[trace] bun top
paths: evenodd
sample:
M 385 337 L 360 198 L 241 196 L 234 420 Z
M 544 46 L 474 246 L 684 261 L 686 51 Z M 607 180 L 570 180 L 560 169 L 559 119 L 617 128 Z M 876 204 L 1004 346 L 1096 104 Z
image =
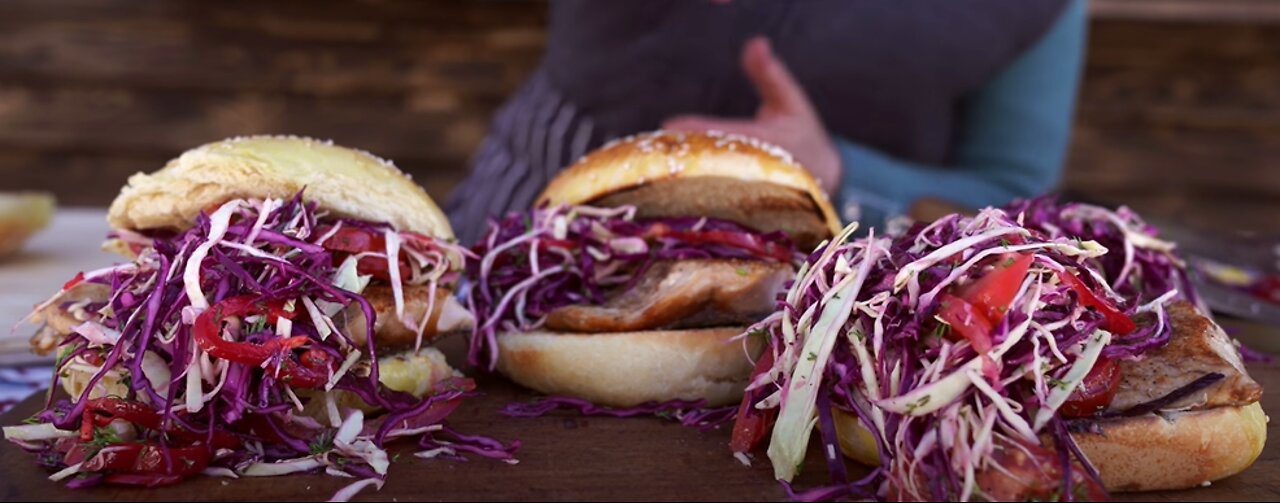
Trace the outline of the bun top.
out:
M 236 198 L 289 198 L 305 188 L 304 198 L 340 216 L 375 222 L 385 222 L 399 230 L 416 232 L 438 239 L 453 239 L 453 232 L 445 216 L 425 191 L 391 163 L 366 152 L 341 147 L 325 141 L 289 136 L 253 136 L 210 143 L 187 151 L 158 171 L 150 174 L 138 173 L 132 176 L 109 208 L 108 223 L 114 228 L 138 231 L 155 229 L 184 230 L 190 227 L 200 211 Z
M 698 179 L 709 183 L 702 186 L 715 186 L 721 179 L 736 192 L 743 184 L 772 186 L 807 196 L 811 201 L 807 209 L 818 226 L 829 232 L 828 237 L 838 234 L 842 226 L 827 196 L 814 177 L 780 148 L 752 138 L 712 131 L 703 133 L 657 131 L 616 140 L 587 155 L 552 180 L 538 199 L 538 204 L 562 205 L 591 204 L 614 194 L 652 185 L 664 187 L 663 193 L 677 181 Z M 710 202 L 702 201 L 701 206 L 713 205 L 717 206 L 736 205 L 745 202 L 720 194 L 705 194 Z M 748 204 L 758 206 L 763 202 L 755 196 Z M 753 222 L 738 222 L 751 227 Z M 716 216 L 692 214 L 688 216 Z

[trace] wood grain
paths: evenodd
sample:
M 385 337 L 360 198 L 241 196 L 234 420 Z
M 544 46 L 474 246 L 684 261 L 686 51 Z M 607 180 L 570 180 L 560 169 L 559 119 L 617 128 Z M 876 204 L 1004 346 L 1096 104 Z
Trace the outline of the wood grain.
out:
M 177 3 L 152 0 L 133 2 L 67 0 L 58 2 L 18 1 L 0 3 L 0 189 L 53 188 L 65 204 L 105 205 L 129 173 L 158 169 L 164 161 L 192 146 L 229 136 L 260 133 L 289 133 L 327 138 L 393 158 L 440 199 L 463 176 L 466 160 L 486 130 L 491 112 L 521 83 L 540 57 L 546 13 L 539 2 L 261 2 Z
M 563 414 L 533 419 L 507 419 L 496 412 L 507 403 L 532 399 L 534 395 L 494 376 L 477 378 L 484 395 L 467 402 L 450 417 L 450 425 L 463 432 L 522 442 L 517 466 L 483 460 L 460 463 L 414 459 L 412 445 L 401 445 L 391 450 L 401 458 L 391 466 L 388 482 L 381 492 L 366 492 L 359 500 L 504 501 L 529 500 L 578 501 L 784 501 L 785 493 L 774 480 L 766 459 L 760 458 L 747 468 L 728 454 L 729 430 L 701 431 L 658 418 L 597 418 Z M 143 490 L 103 487 L 73 492 L 43 478 L 48 474 L 36 468 L 30 456 L 6 441 L 0 445 L 0 501 L 226 501 L 325 500 L 349 481 L 325 476 L 293 476 L 259 479 L 225 480 L 201 477 L 170 488 Z M 1197 490 L 1116 496 L 1119 501 L 1274 501 L 1280 497 L 1280 422 L 1272 422 L 1267 429 L 1272 440 L 1256 463 L 1245 473 Z M 797 485 L 803 488 L 823 483 L 826 471 L 814 445 Z M 1274 329 L 1253 325 L 1227 323 L 1244 340 L 1274 340 Z M 15 424 L 40 407 L 44 396 L 36 396 L 0 418 L 0 424 Z M 1250 372 L 1269 389 L 1280 389 L 1280 366 L 1253 366 Z M 1265 410 L 1280 411 L 1280 393 L 1268 393 L 1262 398 Z M 463 355 L 460 338 L 446 343 L 446 351 L 455 362 Z M 850 466 L 854 475 L 866 474 L 865 468 Z

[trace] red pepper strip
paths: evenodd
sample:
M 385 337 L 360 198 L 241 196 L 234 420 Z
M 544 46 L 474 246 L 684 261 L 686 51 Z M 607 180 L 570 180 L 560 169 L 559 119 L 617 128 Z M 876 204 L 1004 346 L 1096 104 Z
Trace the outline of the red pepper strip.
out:
M 1136 324 L 1127 316 L 1109 302 L 1094 295 L 1080 279 L 1073 275 L 1064 271 L 1058 271 L 1057 276 L 1076 293 L 1081 303 L 1086 307 L 1094 308 L 1103 314 L 1105 320 L 1104 328 L 1114 334 L 1121 335 L 1126 335 L 1136 331 Z
M 192 332 L 198 346 L 210 356 L 250 366 L 259 366 L 279 354 L 283 359 L 279 362 L 278 373 L 273 374 L 275 378 L 296 388 L 317 388 L 327 383 L 327 372 L 322 369 L 303 368 L 291 356 L 290 351 L 307 343 L 308 337 L 298 336 L 270 340 L 260 345 L 248 343 L 226 341 L 219 335 L 222 319 L 228 316 L 243 316 L 263 307 L 252 302 L 253 296 L 240 296 L 227 299 L 200 314 L 195 321 Z M 269 370 L 274 370 L 274 363 L 268 363 Z
M 190 476 L 201 472 L 207 467 L 210 456 L 210 449 L 203 444 L 198 443 L 185 447 L 174 447 L 164 448 L 153 442 L 145 443 L 126 443 L 110 445 L 104 448 L 82 465 L 81 470 L 87 472 L 110 471 L 118 473 L 157 474 L 183 476 Z M 166 450 L 169 460 L 166 464 Z
M 664 238 L 671 238 L 691 244 L 714 244 L 737 248 L 741 249 L 761 258 L 769 258 L 785 262 L 791 260 L 792 254 L 788 248 L 777 243 L 763 240 L 759 236 L 744 232 L 722 231 L 674 231 L 664 224 L 656 224 L 651 226 L 647 235 L 651 237 Z
M 282 299 L 264 302 L 254 302 L 255 296 L 249 295 L 244 295 L 226 299 L 218 304 L 223 307 L 223 316 L 238 317 L 253 314 L 267 313 L 269 323 L 277 323 L 280 318 L 292 320 L 296 318 L 299 312 L 297 308 L 292 311 L 285 310 L 286 301 Z
M 776 409 L 759 410 L 754 407 L 756 392 L 747 392 L 744 396 L 736 416 L 730 446 L 732 452 L 746 453 L 755 449 L 769 432 L 775 419 Z M 774 358 L 772 352 L 766 349 L 757 362 L 748 382 L 754 382 L 757 376 L 765 373 L 773 366 Z
M 62 290 L 64 291 L 69 290 L 84 281 L 84 272 L 79 272 L 72 279 L 65 283 Z
M 141 402 L 125 400 L 117 398 L 99 398 L 90 400 L 86 405 L 82 422 L 81 441 L 88 442 L 92 440 L 94 427 L 105 427 L 113 421 L 119 419 L 147 429 L 160 431 L 162 420 L 160 414 Z M 169 435 L 186 442 L 202 442 L 208 440 L 208 434 L 199 432 L 193 432 L 172 424 L 166 431 Z M 229 433 L 221 431 L 214 431 L 211 446 L 215 448 L 238 448 L 241 444 L 240 439 Z

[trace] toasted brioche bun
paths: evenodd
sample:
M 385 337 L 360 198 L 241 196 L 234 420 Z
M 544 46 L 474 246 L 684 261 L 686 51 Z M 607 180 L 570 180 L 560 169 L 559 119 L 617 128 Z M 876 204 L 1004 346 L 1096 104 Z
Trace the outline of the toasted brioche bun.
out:
M 611 407 L 630 407 L 645 403 L 675 400 L 706 400 L 709 406 L 723 406 L 740 400 L 752 367 L 742 342 L 733 339 L 744 331 L 742 327 L 668 330 L 590 334 L 538 331 L 498 335 L 498 369 L 519 384 L 549 395 L 568 395 Z M 759 351 L 758 339 L 752 338 L 748 348 L 753 354 Z
M 1243 406 L 1217 407 L 1198 411 L 1166 413 L 1164 417 L 1152 414 L 1099 422 L 1102 433 L 1073 433 L 1073 437 L 1092 464 L 1097 468 L 1107 490 L 1114 492 L 1134 492 L 1193 488 L 1237 474 L 1249 467 L 1260 455 L 1265 444 L 1267 418 L 1258 402 Z M 879 465 L 879 457 L 871 435 L 855 416 L 841 410 L 834 410 L 834 418 L 842 452 L 855 461 L 870 466 Z
M 375 222 L 386 222 L 399 230 L 416 232 L 438 239 L 453 239 L 453 234 L 445 216 L 424 190 L 389 162 L 364 152 L 306 138 L 278 136 L 257 136 L 225 140 L 201 146 L 186 152 L 155 173 L 133 175 L 110 207 L 107 221 L 113 228 L 139 231 L 152 229 L 185 230 L 201 211 L 237 198 L 289 198 L 305 188 L 305 198 L 341 216 Z
M 1099 472 L 1108 490 L 1122 492 L 1180 489 L 1195 487 L 1234 475 L 1249 467 L 1261 453 L 1266 439 L 1266 416 L 1258 402 L 1245 406 L 1217 407 L 1199 411 L 1166 414 L 1167 419 L 1155 414 L 1100 423 L 1103 434 L 1072 434 L 1076 441 Z
M 21 192 L 19 193 L 0 193 L 0 257 L 16 252 L 24 245 L 29 238 L 48 224 L 55 208 L 55 200 L 51 194 L 32 192 Z
M 779 148 L 745 137 L 714 132 L 690 133 L 658 131 L 629 137 L 609 144 L 589 154 L 552 180 L 538 199 L 539 204 L 608 204 L 607 196 L 651 186 L 656 188 L 624 202 L 637 205 L 641 216 L 704 216 L 728 219 L 765 232 L 781 230 L 801 240 L 810 241 L 815 228 L 823 230 L 821 240 L 837 234 L 842 226 L 825 192 L 814 177 Z M 690 189 L 689 195 L 663 196 L 680 185 L 692 179 L 710 183 Z M 752 184 L 770 186 L 799 196 L 804 206 L 798 206 L 786 193 L 751 188 Z M 762 219 L 761 215 L 780 211 L 789 214 L 784 218 Z

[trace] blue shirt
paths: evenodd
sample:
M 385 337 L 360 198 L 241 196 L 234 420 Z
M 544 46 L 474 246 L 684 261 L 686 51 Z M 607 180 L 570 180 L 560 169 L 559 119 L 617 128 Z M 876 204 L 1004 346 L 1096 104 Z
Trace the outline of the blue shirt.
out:
M 917 200 L 933 198 L 969 208 L 1005 205 L 1016 198 L 1038 196 L 1052 189 L 1060 178 L 1068 141 L 1083 55 L 1087 20 L 1085 0 L 1072 0 L 1053 27 L 1031 48 L 1001 71 L 996 77 L 963 103 L 963 120 L 953 164 L 946 166 L 927 165 L 902 160 L 841 138 L 833 138 L 843 164 L 843 180 L 836 201 L 844 219 L 880 228 L 887 219 L 904 214 Z

